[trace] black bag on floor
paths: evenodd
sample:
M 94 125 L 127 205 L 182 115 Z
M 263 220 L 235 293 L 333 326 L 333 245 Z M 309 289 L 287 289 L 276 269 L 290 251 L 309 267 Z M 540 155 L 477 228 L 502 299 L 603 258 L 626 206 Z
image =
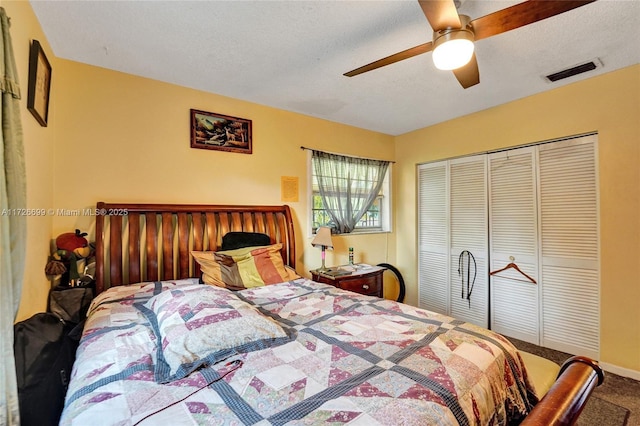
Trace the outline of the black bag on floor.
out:
M 93 289 L 91 285 L 74 287 L 64 286 L 57 286 L 50 291 L 48 311 L 54 314 L 68 323 L 80 324 L 86 318 L 86 314 L 93 298 Z
M 37 426 L 57 425 L 64 405 L 64 400 L 76 352 L 78 341 L 68 337 L 73 325 L 65 325 L 56 315 L 49 313 L 38 313 L 28 319 L 14 324 L 14 349 L 21 422 L 21 426 L 39 425 Z

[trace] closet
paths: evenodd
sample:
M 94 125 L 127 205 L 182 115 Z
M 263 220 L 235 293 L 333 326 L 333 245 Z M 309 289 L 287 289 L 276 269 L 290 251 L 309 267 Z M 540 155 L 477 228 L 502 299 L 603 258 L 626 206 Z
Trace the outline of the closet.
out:
M 554 349 L 599 358 L 599 304 L 600 300 L 597 171 L 597 134 L 497 152 L 418 165 L 418 260 L 419 306 L 494 330 L 502 334 Z

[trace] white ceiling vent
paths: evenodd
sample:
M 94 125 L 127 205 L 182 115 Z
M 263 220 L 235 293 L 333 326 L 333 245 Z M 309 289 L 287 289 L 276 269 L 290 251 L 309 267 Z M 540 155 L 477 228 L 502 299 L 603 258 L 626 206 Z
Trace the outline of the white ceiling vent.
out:
M 576 65 L 569 68 L 552 73 L 543 77 L 547 82 L 554 82 L 570 77 L 583 73 L 594 70 L 603 66 L 602 61 L 598 58 L 594 59 L 594 60 Z

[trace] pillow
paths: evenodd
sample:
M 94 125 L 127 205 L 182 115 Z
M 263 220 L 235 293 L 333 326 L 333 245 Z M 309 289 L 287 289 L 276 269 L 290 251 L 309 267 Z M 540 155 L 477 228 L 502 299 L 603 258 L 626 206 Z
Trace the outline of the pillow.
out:
M 241 300 L 233 293 L 224 289 L 196 284 L 182 286 L 162 292 L 144 303 L 137 303 L 137 307 L 149 321 L 157 340 L 157 358 L 155 368 L 155 380 L 159 383 L 165 383 L 183 378 L 201 367 L 214 364 L 236 354 L 258 350 L 290 341 L 292 336 L 291 331 L 286 331 L 274 320 L 262 314 L 250 304 Z
M 271 244 L 270 236 L 262 233 L 248 232 L 229 232 L 223 236 L 221 250 L 232 250 L 247 247 L 267 246 Z
M 295 272 L 285 267 L 280 251 L 283 244 L 275 244 L 270 246 L 256 247 L 249 247 L 233 250 L 214 252 L 191 251 L 191 254 L 200 266 L 202 273 L 202 279 L 204 283 L 234 290 L 241 290 L 271 284 L 275 284 L 299 278 Z

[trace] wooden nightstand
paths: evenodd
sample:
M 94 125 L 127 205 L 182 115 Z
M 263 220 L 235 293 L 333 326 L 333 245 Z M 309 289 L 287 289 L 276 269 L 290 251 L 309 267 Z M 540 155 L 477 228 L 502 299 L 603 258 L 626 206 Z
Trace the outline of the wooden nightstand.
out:
M 383 296 L 383 273 L 386 268 L 375 266 L 371 266 L 365 268 L 357 269 L 349 274 L 332 277 L 321 273 L 316 270 L 310 271 L 312 275 L 312 279 L 317 282 L 329 284 L 342 289 L 351 291 L 366 295 L 376 296 L 382 298 Z M 339 267 L 334 267 L 333 270 Z

